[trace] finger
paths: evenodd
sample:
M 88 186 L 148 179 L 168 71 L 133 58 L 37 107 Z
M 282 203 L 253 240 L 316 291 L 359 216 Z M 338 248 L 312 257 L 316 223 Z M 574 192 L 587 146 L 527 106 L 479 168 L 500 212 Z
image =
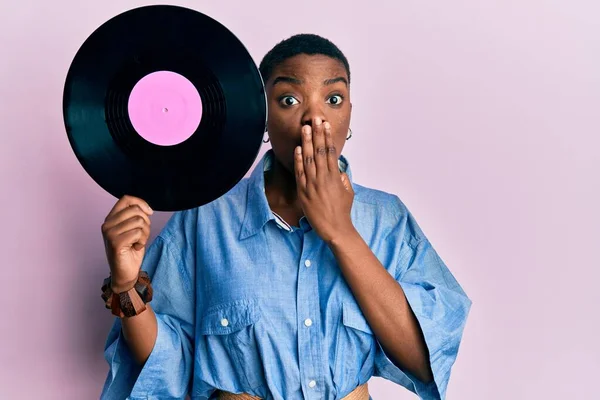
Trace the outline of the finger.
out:
M 142 250 L 146 245 L 146 242 L 142 242 L 138 241 L 131 246 L 137 251 L 138 251 Z
M 146 246 L 148 237 L 141 227 L 137 229 L 131 230 L 125 233 L 119 238 L 121 242 L 122 246 L 119 246 L 124 252 L 127 248 L 127 246 L 132 246 L 136 250 L 140 250 Z
M 323 122 L 318 116 L 314 121 L 313 126 L 313 142 L 314 154 L 317 176 L 323 176 L 328 173 L 327 160 L 327 152 L 326 150 L 324 133 Z
M 294 154 L 294 160 L 296 180 L 297 185 L 298 189 L 305 189 L 306 185 L 306 178 L 304 170 L 302 151 L 302 146 L 296 146 Z
M 139 216 L 136 216 L 121 222 L 109 230 L 108 229 L 107 235 L 109 239 L 115 242 L 119 242 L 122 246 L 120 236 L 129 231 L 136 229 L 141 229 L 149 235 L 150 231 L 150 227 L 145 221 L 143 217 Z
M 345 188 L 348 192 L 353 193 L 353 189 L 349 179 L 346 173 L 344 172 L 345 173 L 341 173 L 341 179 L 343 184 Z
M 147 213 L 143 211 L 139 205 L 132 205 L 128 207 L 107 218 L 105 222 L 102 227 L 103 231 L 109 230 L 120 223 L 131 218 L 135 216 L 139 216 L 143 218 L 148 225 L 152 225 L 150 219 Z
M 331 126 L 329 122 L 324 122 L 323 126 L 325 135 L 325 144 L 327 155 L 327 165 L 330 172 L 339 172 L 338 160 L 337 156 L 337 152 L 332 136 L 331 130 Z
M 312 129 L 310 125 L 305 125 L 302 129 L 302 152 L 304 171 L 306 178 L 307 184 L 312 181 L 316 180 L 316 171 L 313 148 L 312 137 Z
M 137 197 L 132 196 L 128 195 L 124 195 L 126 196 L 121 197 L 113 207 L 108 214 L 107 219 L 113 215 L 126 208 L 133 205 L 137 205 L 141 207 L 141 209 L 149 215 L 153 215 L 153 211 L 146 201 Z

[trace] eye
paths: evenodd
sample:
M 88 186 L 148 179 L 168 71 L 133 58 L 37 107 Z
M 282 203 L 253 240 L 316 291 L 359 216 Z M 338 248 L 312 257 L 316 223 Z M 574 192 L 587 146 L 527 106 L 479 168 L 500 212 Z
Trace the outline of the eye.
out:
M 292 96 L 285 96 L 280 99 L 280 104 L 281 104 L 285 106 L 292 106 L 299 103 L 297 99 L 296 99 Z
M 327 102 L 333 105 L 339 105 L 342 103 L 343 99 L 344 98 L 340 95 L 334 95 L 330 97 Z

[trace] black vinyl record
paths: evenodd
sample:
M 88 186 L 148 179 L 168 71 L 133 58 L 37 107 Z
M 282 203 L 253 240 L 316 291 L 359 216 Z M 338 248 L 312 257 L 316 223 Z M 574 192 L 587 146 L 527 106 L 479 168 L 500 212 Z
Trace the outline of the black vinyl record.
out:
M 63 100 L 63 116 L 68 137 L 74 153 L 85 170 L 98 185 L 117 198 L 127 194 L 145 199 L 153 209 L 161 211 L 178 211 L 206 204 L 225 194 L 242 179 L 257 157 L 264 135 L 267 113 L 266 97 L 262 78 L 248 51 L 235 35 L 217 21 L 199 12 L 178 6 L 158 5 L 132 9 L 110 19 L 91 34 L 77 52 L 67 74 Z

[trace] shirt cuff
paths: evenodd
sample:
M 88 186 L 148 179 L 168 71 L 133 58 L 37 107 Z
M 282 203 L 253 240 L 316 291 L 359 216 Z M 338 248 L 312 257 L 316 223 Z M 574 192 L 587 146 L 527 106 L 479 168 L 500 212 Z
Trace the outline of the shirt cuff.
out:
M 192 362 L 192 344 L 180 327 L 179 323 L 172 317 L 156 313 L 157 325 L 157 336 L 154 347 L 143 367 L 139 366 L 129 350 L 121 329 L 121 320 L 117 319 L 108 337 L 105 352 L 105 358 L 109 364 L 109 371 L 100 399 L 108 399 L 125 398 L 129 400 L 168 399 L 184 399 L 190 388 L 190 377 Z
M 430 357 L 429 359 L 433 374 L 433 381 L 427 384 L 422 382 L 408 372 L 400 368 L 393 363 L 382 348 L 381 344 L 377 340 L 376 375 L 401 385 L 415 393 L 423 400 L 440 400 L 445 398 L 451 368 L 456 359 L 459 345 L 467 313 L 471 303 L 469 299 L 462 295 L 444 288 L 439 289 L 440 293 L 430 293 L 422 287 L 414 284 L 399 282 L 403 289 L 408 302 L 421 328 Z

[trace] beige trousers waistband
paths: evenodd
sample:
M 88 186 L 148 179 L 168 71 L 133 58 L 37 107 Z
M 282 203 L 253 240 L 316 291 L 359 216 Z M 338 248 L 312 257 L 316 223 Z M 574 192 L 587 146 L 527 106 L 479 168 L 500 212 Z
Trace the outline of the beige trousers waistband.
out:
M 359 386 L 341 400 L 369 400 L 368 383 L 363 383 L 365 384 Z M 218 400 L 261 400 L 260 398 L 246 393 L 236 394 L 220 391 L 217 397 Z

